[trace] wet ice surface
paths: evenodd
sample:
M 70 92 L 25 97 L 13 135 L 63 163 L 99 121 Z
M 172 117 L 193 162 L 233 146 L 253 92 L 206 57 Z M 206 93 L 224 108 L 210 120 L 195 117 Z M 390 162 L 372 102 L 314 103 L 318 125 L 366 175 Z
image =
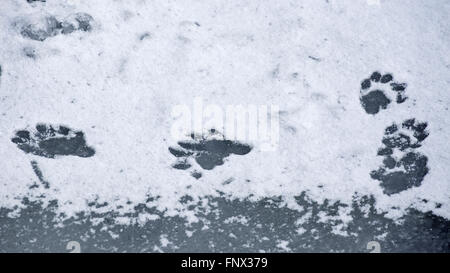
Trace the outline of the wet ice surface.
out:
M 449 221 L 435 215 L 411 210 L 404 216 L 401 225 L 375 212 L 372 198 L 366 196 L 354 201 L 350 208 L 353 221 L 344 229 L 349 232 L 349 236 L 343 236 L 335 229 L 343 224 L 337 216 L 339 209 L 348 207 L 341 204 L 331 204 L 327 202 L 321 205 L 307 200 L 303 194 L 297 197 L 297 202 L 308 207 L 308 211 L 302 212 L 282 207 L 279 198 L 266 198 L 258 202 L 230 200 L 224 197 L 208 198 L 213 204 L 207 211 L 187 197 L 182 200 L 202 217 L 202 221 L 188 226 L 184 219 L 179 217 L 167 217 L 157 210 L 148 209 L 143 203 L 137 206 L 133 216 L 137 216 L 141 211 L 148 211 L 159 216 L 155 220 L 127 225 L 118 225 L 114 222 L 117 217 L 114 212 L 107 212 L 102 215 L 103 220 L 101 225 L 95 224 L 95 218 L 101 215 L 86 216 L 81 214 L 77 221 L 71 220 L 65 221 L 62 227 L 54 224 L 54 202 L 44 210 L 39 203 L 30 203 L 25 199 L 26 208 L 18 218 L 9 218 L 5 209 L 0 210 L 0 223 L 3 227 L 0 231 L 2 249 L 7 251 L 22 252 L 71 252 L 67 246 L 68 242 L 75 241 L 79 243 L 82 252 L 312 252 L 372 252 L 367 243 L 374 241 L 380 242 L 380 252 L 449 252 Z M 325 215 L 335 218 L 332 222 L 323 222 Z M 102 204 L 91 204 L 91 206 L 102 206 Z
M 113 1 L 107 5 L 96 1 L 34 1 L 4 0 L 0 15 L 0 151 L 0 251 L 65 251 L 67 241 L 78 241 L 83 251 L 324 251 L 365 251 L 368 241 L 378 241 L 383 252 L 420 251 L 449 252 L 450 188 L 448 138 L 450 127 L 448 118 L 450 61 L 449 54 L 450 4 L 446 2 L 414 1 L 381 1 L 379 6 L 365 1 L 278 1 L 274 3 L 243 3 L 236 1 L 173 2 L 167 3 Z M 170 131 L 174 118 L 169 114 L 175 105 L 183 104 L 191 108 L 195 97 L 224 109 L 228 105 L 278 105 L 280 109 L 280 143 L 274 152 L 263 151 L 257 142 L 231 140 L 225 133 L 216 139 L 197 131 L 198 138 L 182 139 L 172 138 Z

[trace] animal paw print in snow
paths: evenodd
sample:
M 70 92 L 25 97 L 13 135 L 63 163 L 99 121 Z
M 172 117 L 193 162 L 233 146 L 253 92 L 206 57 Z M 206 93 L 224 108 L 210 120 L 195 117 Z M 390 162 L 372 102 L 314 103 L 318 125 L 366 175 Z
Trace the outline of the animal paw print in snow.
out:
M 46 124 L 38 124 L 35 130 L 21 130 L 17 131 L 11 141 L 17 145 L 17 147 L 26 153 L 30 153 L 39 156 L 50 158 L 54 158 L 57 156 L 65 156 L 69 155 L 81 157 L 90 157 L 95 154 L 95 150 L 87 145 L 86 144 L 84 133 L 80 131 L 75 131 L 67 127 L 61 125 L 59 126 L 54 126 Z
M 362 81 L 361 86 L 360 97 L 360 101 L 362 106 L 368 114 L 376 115 L 381 109 L 386 109 L 389 104 L 394 100 L 399 104 L 403 103 L 407 98 L 405 92 L 407 85 L 406 83 L 399 83 L 394 81 L 392 74 L 382 74 L 378 72 L 374 72 L 369 78 Z
M 23 37 L 34 40 L 39 41 L 43 41 L 48 38 L 56 36 L 60 34 L 64 34 L 66 35 L 76 31 L 80 31 L 87 32 L 91 31 L 94 20 L 91 15 L 82 12 L 73 14 L 68 17 L 63 21 L 59 21 L 55 16 L 47 16 L 38 20 L 31 22 L 22 22 L 20 21 L 16 23 L 22 25 L 20 32 Z
M 217 166 L 224 165 L 224 159 L 231 155 L 231 154 L 242 155 L 248 154 L 252 148 L 250 145 L 240 143 L 236 141 L 227 140 L 213 129 L 211 129 L 208 135 L 199 137 L 192 134 L 190 140 L 178 142 L 179 147 L 169 147 L 169 151 L 173 156 L 177 157 L 176 163 L 172 165 L 173 168 L 182 170 L 186 170 L 192 167 L 192 158 L 203 170 L 212 170 Z M 202 176 L 200 172 L 196 171 L 192 171 L 192 176 L 198 179 Z
M 398 193 L 413 187 L 419 187 L 430 169 L 427 166 L 428 158 L 416 150 L 422 146 L 422 143 L 429 135 L 426 122 L 419 122 L 414 119 L 408 119 L 400 125 L 394 124 L 386 128 L 382 142 L 383 146 L 378 151 L 378 155 L 384 158 L 382 166 L 377 170 L 370 172 L 373 179 L 381 181 L 381 186 L 385 194 L 390 195 Z

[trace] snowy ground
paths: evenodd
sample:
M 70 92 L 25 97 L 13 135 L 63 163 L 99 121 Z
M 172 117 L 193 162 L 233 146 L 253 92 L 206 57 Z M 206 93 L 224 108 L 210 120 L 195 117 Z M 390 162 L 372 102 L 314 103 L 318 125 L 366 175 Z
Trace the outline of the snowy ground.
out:
M 0 251 L 65 251 L 67 241 L 79 241 L 83 251 L 365 251 L 368 241 L 379 241 L 382 251 L 426 251 L 449 252 L 450 200 L 449 110 L 450 62 L 450 1 L 408 0 L 210 1 L 55 1 L 2 0 L 0 13 Z M 170 113 L 180 104 L 194 110 L 198 97 L 206 104 L 224 109 L 230 105 L 275 105 L 279 107 L 279 143 L 272 152 L 263 148 L 258 141 L 222 142 L 207 138 L 194 143 L 180 142 L 170 131 L 176 119 Z

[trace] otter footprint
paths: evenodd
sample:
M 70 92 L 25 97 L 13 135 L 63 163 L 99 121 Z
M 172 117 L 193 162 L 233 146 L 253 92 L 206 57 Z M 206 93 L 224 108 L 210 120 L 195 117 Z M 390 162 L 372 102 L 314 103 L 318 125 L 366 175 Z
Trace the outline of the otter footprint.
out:
M 32 22 L 22 23 L 18 23 L 23 24 L 20 30 L 21 35 L 26 38 L 33 40 L 39 41 L 43 41 L 50 37 L 56 36 L 60 34 L 69 34 L 76 31 L 81 31 L 88 32 L 92 30 L 92 26 L 94 21 L 91 15 L 84 13 L 80 12 L 71 15 L 63 21 L 59 21 L 55 16 L 48 16 L 39 19 Z
M 65 126 L 59 125 L 60 126 L 55 126 L 47 124 L 36 124 L 36 130 L 21 130 L 17 131 L 11 141 L 16 144 L 18 148 L 26 153 L 30 153 L 39 156 L 50 158 L 54 158 L 58 156 L 67 156 L 90 157 L 95 154 L 95 150 L 91 147 L 87 146 L 84 134 L 82 131 L 76 131 Z
M 191 139 L 186 141 L 180 141 L 177 143 L 180 147 L 169 147 L 169 151 L 173 156 L 177 157 L 177 161 L 171 166 L 176 169 L 186 170 L 192 167 L 193 159 L 203 170 L 211 170 L 218 166 L 223 165 L 225 159 L 232 154 L 241 155 L 248 154 L 253 148 L 249 145 L 225 139 L 223 136 L 212 129 L 209 134 L 200 136 L 191 135 Z M 197 179 L 201 178 L 201 173 L 197 171 L 194 171 L 190 174 Z
M 385 129 L 385 133 L 382 142 L 382 146 L 378 151 L 378 156 L 383 156 L 383 165 L 377 170 L 371 171 L 371 177 L 376 180 L 381 181 L 381 186 L 385 194 L 390 195 L 399 193 L 413 187 L 419 187 L 430 169 L 427 167 L 428 158 L 416 150 L 422 146 L 422 142 L 430 135 L 426 129 L 428 124 L 425 122 L 419 122 L 414 119 L 408 119 L 400 125 L 394 123 Z
M 360 97 L 360 101 L 362 106 L 368 114 L 376 115 L 381 109 L 386 109 L 391 102 L 395 100 L 399 104 L 405 102 L 407 98 L 405 92 L 407 85 L 406 83 L 401 83 L 395 82 L 392 74 L 382 74 L 378 72 L 373 72 L 369 79 L 364 79 L 361 84 Z

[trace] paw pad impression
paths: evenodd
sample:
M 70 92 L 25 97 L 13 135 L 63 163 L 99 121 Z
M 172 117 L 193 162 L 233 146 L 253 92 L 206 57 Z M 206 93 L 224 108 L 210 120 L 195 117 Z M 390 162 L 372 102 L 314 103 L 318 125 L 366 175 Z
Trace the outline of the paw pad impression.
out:
M 67 156 L 90 157 L 95 154 L 95 150 L 87 145 L 84 134 L 83 132 L 74 130 L 62 125 L 54 126 L 47 124 L 37 124 L 35 130 L 21 130 L 17 131 L 11 141 L 17 145 L 17 147 L 26 153 L 30 153 L 39 156 L 50 158 L 54 158 L 58 156 Z
M 370 172 L 373 179 L 381 181 L 381 186 L 385 194 L 390 195 L 398 193 L 413 187 L 419 187 L 430 169 L 427 166 L 428 158 L 424 155 L 418 152 L 417 149 L 422 146 L 422 142 L 429 136 L 429 132 L 426 130 L 427 126 L 427 122 L 419 122 L 414 119 L 408 119 L 400 125 L 394 123 L 385 129 L 385 133 L 382 142 L 382 146 L 378 151 L 378 156 L 383 156 L 383 165 L 377 170 Z
M 227 140 L 213 129 L 212 129 L 208 135 L 199 137 L 192 134 L 190 140 L 178 142 L 179 147 L 169 147 L 169 152 L 178 159 L 172 166 L 175 169 L 185 170 L 192 167 L 192 158 L 203 170 L 212 170 L 217 166 L 224 165 L 224 159 L 231 155 L 231 154 L 242 155 L 248 154 L 253 148 L 249 145 L 240 143 L 236 141 Z M 199 179 L 202 175 L 197 170 L 191 173 L 195 178 Z
M 378 72 L 374 72 L 369 78 L 362 81 L 361 86 L 360 97 L 360 101 L 362 106 L 368 114 L 376 115 L 381 109 L 386 109 L 389 104 L 394 100 L 399 104 L 403 103 L 407 98 L 405 92 L 407 85 L 406 83 L 399 83 L 394 81 L 392 74 L 382 74 Z
M 34 40 L 39 41 L 43 41 L 50 37 L 53 37 L 59 34 L 69 34 L 75 31 L 82 31 L 87 32 L 92 30 L 93 18 L 88 13 L 76 13 L 70 16 L 63 21 L 59 21 L 55 16 L 47 16 L 45 17 L 30 23 L 26 23 L 21 27 L 20 32 L 23 37 Z

